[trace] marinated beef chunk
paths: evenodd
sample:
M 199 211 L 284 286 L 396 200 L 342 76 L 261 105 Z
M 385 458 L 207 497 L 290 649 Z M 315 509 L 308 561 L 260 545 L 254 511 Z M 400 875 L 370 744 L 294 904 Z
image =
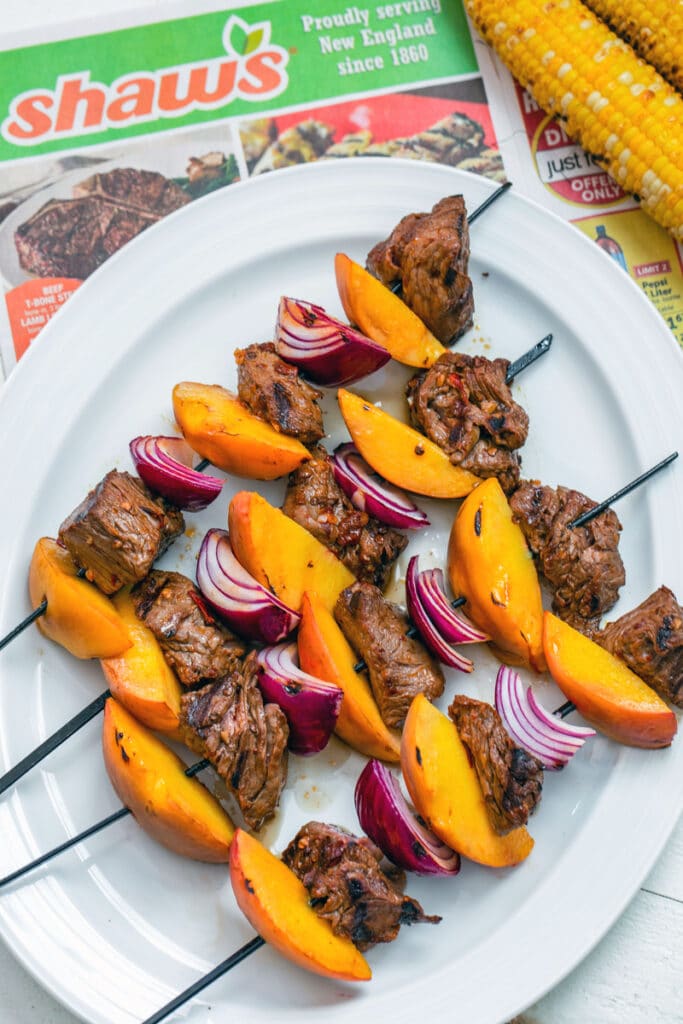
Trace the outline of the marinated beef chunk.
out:
M 68 549 L 77 567 L 86 569 L 86 577 L 107 594 L 113 594 L 123 586 L 137 582 L 146 576 L 155 560 L 184 529 L 184 518 L 179 510 L 159 496 L 153 496 L 140 479 L 127 473 L 111 470 L 61 525 L 58 539 Z
M 529 423 L 527 413 L 513 398 L 505 379 L 510 365 L 506 359 L 490 360 L 481 356 L 472 357 L 463 353 L 444 353 L 428 371 L 419 372 L 410 379 L 406 390 L 412 423 L 447 453 L 451 462 L 483 478 L 497 476 L 505 493 L 510 493 L 518 484 L 520 472 L 520 459 L 516 452 L 526 441 Z
M 637 607 L 612 623 L 608 623 L 594 638 L 601 646 L 626 663 L 633 672 L 654 689 L 664 699 L 679 707 L 683 707 L 683 608 L 679 605 L 673 592 L 662 586 Z
M 426 916 L 418 901 L 403 895 L 405 872 L 387 863 L 385 870 L 379 865 L 384 855 L 367 837 L 358 838 L 344 829 L 317 822 L 309 822 L 297 834 L 282 855 L 282 860 L 299 878 L 309 893 L 311 903 L 317 914 L 328 921 L 336 935 L 348 938 L 363 952 L 378 943 L 394 941 L 402 924 L 437 923 L 442 919 L 437 916 Z
M 136 614 L 154 634 L 160 645 L 166 661 L 184 685 L 191 686 L 205 680 L 219 679 L 233 671 L 246 651 L 244 643 L 236 638 L 227 627 L 213 617 L 199 591 L 188 577 L 175 572 L 153 571 L 132 592 Z
M 316 400 L 323 395 L 300 378 L 296 367 L 287 363 L 278 356 L 272 342 L 235 350 L 235 357 L 238 367 L 238 390 L 239 398 L 255 416 L 265 420 L 280 432 L 296 438 L 305 444 L 314 444 L 324 436 L 322 413 Z
M 265 706 L 257 683 L 258 671 L 256 656 L 253 652 L 228 675 L 202 688 L 181 695 L 180 737 L 188 747 L 202 757 L 209 760 L 228 788 L 235 795 L 247 827 L 257 830 L 274 815 L 287 777 L 287 743 L 289 732 L 286 716 L 276 704 L 269 704 Z
M 367 269 L 390 288 L 400 282 L 403 301 L 417 314 L 443 344 L 452 343 L 471 326 L 474 308 L 472 282 L 468 275 L 469 237 L 465 204 L 462 195 L 443 198 L 429 213 L 414 213 L 403 218 L 385 241 L 377 244 L 368 254 Z
M 598 629 L 601 616 L 615 604 L 619 590 L 625 581 L 625 571 L 618 547 L 621 524 L 613 510 L 606 510 L 584 526 L 568 529 L 568 523 L 597 504 L 580 492 L 561 486 L 554 488 L 542 485 L 535 481 L 523 481 L 509 500 L 514 519 L 520 526 L 543 574 L 553 591 L 552 610 L 562 619 L 589 637 Z
M 305 528 L 334 553 L 358 579 L 367 580 L 384 590 L 393 564 L 409 542 L 404 535 L 380 522 L 365 512 L 356 509 L 336 482 L 328 453 L 321 445 L 312 449 L 312 458 L 290 474 L 283 507 L 284 513 Z
M 431 700 L 441 695 L 444 687 L 444 676 L 440 667 L 420 641 L 406 635 L 411 623 L 399 608 L 385 600 L 380 590 L 371 584 L 359 581 L 342 591 L 335 605 L 334 616 L 353 649 L 366 663 L 371 686 L 383 720 L 388 727 L 397 728 L 402 726 L 414 696 L 421 692 Z
M 487 810 L 492 826 L 498 834 L 503 835 L 525 824 L 540 800 L 543 781 L 543 766 L 536 758 L 515 745 L 507 732 L 497 711 L 492 705 L 457 694 L 449 708 L 449 714 L 457 729 L 460 737 L 470 754 L 482 789 Z

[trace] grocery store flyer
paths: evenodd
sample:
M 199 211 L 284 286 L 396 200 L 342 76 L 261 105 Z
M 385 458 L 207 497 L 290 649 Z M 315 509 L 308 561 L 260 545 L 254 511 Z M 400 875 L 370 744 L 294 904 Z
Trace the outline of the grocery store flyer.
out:
M 503 163 L 461 0 L 413 0 L 368 6 L 326 0 L 271 2 L 232 4 L 196 15 L 108 30 L 104 21 L 93 35 L 93 22 L 72 25 L 71 37 L 0 52 L 0 270 L 5 298 L 0 343 L 5 372 L 9 372 L 50 318 L 86 279 L 137 234 L 217 188 L 299 163 L 361 155 L 434 161 L 504 180 Z

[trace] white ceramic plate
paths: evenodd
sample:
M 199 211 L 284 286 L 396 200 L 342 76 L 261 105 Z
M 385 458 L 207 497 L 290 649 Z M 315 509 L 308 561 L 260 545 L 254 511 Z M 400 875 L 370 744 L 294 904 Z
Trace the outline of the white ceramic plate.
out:
M 270 338 L 280 294 L 310 299 L 340 314 L 331 258 L 340 249 L 359 259 L 407 212 L 428 208 L 443 195 L 463 191 L 471 209 L 493 188 L 482 179 L 437 166 L 361 160 L 309 166 L 248 181 L 188 207 L 134 241 L 89 280 L 44 332 L 11 379 L 0 402 L 0 478 L 4 483 L 0 538 L 0 636 L 27 612 L 26 569 L 36 537 L 55 534 L 62 519 L 112 466 L 130 469 L 126 443 L 136 434 L 170 432 L 170 389 L 179 379 L 234 383 L 233 347 Z M 372 951 L 373 983 L 357 987 L 316 979 L 263 948 L 183 1011 L 188 1021 L 295 1022 L 454 1019 L 480 1024 L 506 1021 L 557 982 L 600 938 L 633 894 L 671 832 L 682 802 L 683 741 L 664 751 L 634 751 L 597 737 L 563 773 L 548 774 L 542 803 L 530 826 L 537 845 L 527 862 L 507 872 L 466 864 L 456 880 L 411 879 L 409 889 L 442 924 L 404 929 L 396 943 Z M 477 307 L 476 326 L 461 343 L 464 350 L 514 358 L 551 329 L 556 337 L 552 353 L 518 379 L 516 390 L 530 414 L 531 431 L 524 455 L 525 474 L 603 497 L 680 444 L 683 397 L 681 356 L 663 322 L 627 277 L 579 232 L 511 193 L 473 225 L 471 266 Z M 183 861 L 148 839 L 128 818 L 0 895 L 0 928 L 15 954 L 57 997 L 90 1022 L 124 1024 L 140 1021 L 249 938 L 252 931 L 234 907 L 225 868 Z M 117 808 L 99 753 L 99 723 L 92 723 L 0 801 L 0 876 Z M 98 664 L 81 664 L 32 629 L 0 656 L 0 764 L 6 769 L 104 688 Z M 634 606 L 662 582 L 683 593 L 683 485 L 676 465 L 620 505 L 627 579 L 618 611 Z M 312 817 L 357 828 L 351 790 L 364 760 L 335 740 L 317 759 L 291 759 L 290 779 L 278 817 L 262 834 L 277 852 Z M 197 532 L 175 544 L 162 563 L 192 574 L 200 537 L 208 525 L 223 526 L 229 494 L 250 482 L 233 481 L 217 504 L 191 520 Z M 434 525 L 412 541 L 407 553 L 424 552 L 423 564 L 443 563 L 454 503 L 424 502 Z M 410 371 L 396 364 L 355 387 L 403 416 L 402 387 Z M 459 689 L 490 700 L 496 662 L 478 649 L 474 676 L 450 675 L 443 704 Z M 324 401 L 331 446 L 344 437 L 332 392 Z M 548 681 L 539 687 L 540 700 L 550 708 L 562 700 Z M 285 486 L 282 481 L 258 488 L 278 502 Z

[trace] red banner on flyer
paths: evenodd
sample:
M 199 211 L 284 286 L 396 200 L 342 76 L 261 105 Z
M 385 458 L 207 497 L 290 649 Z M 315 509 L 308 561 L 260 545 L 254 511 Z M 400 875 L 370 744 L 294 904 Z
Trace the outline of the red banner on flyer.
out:
M 77 289 L 82 282 L 78 279 L 60 278 L 42 278 L 28 281 L 8 292 L 5 297 L 11 326 L 16 360 L 20 358 L 43 327 Z

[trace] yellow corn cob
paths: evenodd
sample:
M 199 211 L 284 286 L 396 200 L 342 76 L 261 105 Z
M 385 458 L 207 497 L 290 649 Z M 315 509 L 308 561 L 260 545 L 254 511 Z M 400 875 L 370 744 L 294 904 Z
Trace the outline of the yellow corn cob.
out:
M 679 92 L 683 92 L 683 0 L 594 0 L 583 0 L 620 38 L 628 42 L 642 58 L 654 66 Z
M 609 173 L 627 191 L 639 196 L 645 210 L 679 239 L 683 239 L 683 98 L 629 47 L 596 18 L 580 0 L 465 0 L 466 8 L 478 30 L 543 109 L 562 118 L 567 133 L 579 142 Z

